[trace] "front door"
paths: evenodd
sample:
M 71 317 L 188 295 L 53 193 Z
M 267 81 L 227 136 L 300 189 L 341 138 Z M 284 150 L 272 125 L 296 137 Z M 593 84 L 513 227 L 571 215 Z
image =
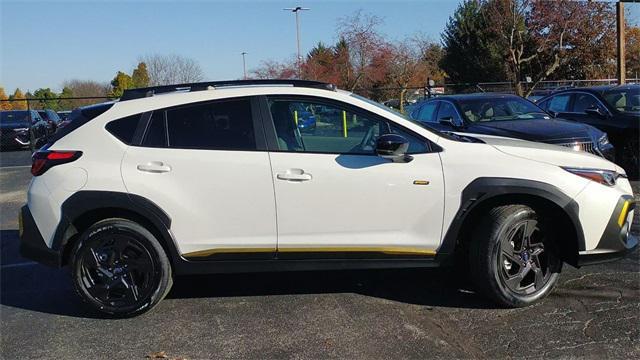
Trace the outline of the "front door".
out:
M 122 173 L 125 186 L 130 193 L 148 198 L 165 211 L 171 219 L 171 230 L 181 254 L 187 258 L 229 258 L 234 256 L 243 257 L 249 252 L 256 256 L 269 258 L 274 256 L 276 245 L 275 201 L 268 153 L 264 149 L 264 134 L 255 126 L 250 99 L 233 99 L 189 105 L 154 111 L 143 139 L 142 146 L 129 146 L 122 162 Z
M 444 184 L 439 154 L 431 151 L 427 140 L 378 116 L 360 111 L 342 103 L 313 98 L 274 98 L 268 99 L 278 150 L 270 153 L 275 188 L 278 226 L 278 254 L 279 258 L 307 256 L 311 253 L 316 257 L 338 257 L 360 256 L 364 253 L 391 256 L 420 255 L 433 256 L 440 242 L 443 213 Z M 410 141 L 409 151 L 414 159 L 410 162 L 396 163 L 374 155 L 375 139 L 382 133 L 400 133 Z M 295 124 L 299 108 L 314 115 L 316 125 L 314 130 L 301 132 Z

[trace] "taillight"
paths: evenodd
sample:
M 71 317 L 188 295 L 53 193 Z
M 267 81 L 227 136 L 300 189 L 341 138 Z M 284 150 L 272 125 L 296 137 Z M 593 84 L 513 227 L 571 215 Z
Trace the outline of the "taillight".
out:
M 82 155 L 82 151 L 38 151 L 32 155 L 32 163 L 31 172 L 33 176 L 37 176 L 41 175 L 54 166 L 75 161 Z

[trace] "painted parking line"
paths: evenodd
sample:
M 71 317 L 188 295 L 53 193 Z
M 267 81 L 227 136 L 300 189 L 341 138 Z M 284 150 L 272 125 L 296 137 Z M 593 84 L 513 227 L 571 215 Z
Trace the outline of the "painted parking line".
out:
M 39 263 L 35 262 L 29 261 L 31 262 L 26 262 L 13 264 L 9 264 L 0 266 L 1 269 L 7 269 L 24 267 L 36 265 Z

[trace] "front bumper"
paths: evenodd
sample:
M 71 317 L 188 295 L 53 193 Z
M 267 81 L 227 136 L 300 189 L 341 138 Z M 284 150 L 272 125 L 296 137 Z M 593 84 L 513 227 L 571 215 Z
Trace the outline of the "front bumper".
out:
M 30 259 L 48 266 L 57 267 L 61 267 L 62 261 L 62 255 L 60 251 L 53 250 L 47 246 L 39 230 L 27 205 L 26 205 L 21 208 L 19 215 L 20 255 L 25 258 Z
M 622 196 L 619 200 L 601 238 L 596 248 L 592 250 L 584 251 L 579 251 L 578 266 L 590 265 L 617 260 L 623 257 L 637 248 L 638 244 L 638 237 L 630 233 L 632 218 L 632 212 L 636 206 L 633 196 Z
M 30 145 L 29 137 L 28 133 L 24 132 L 8 132 L 7 130 L 3 130 L 3 131 L 0 135 L 0 146 L 5 147 L 21 147 Z

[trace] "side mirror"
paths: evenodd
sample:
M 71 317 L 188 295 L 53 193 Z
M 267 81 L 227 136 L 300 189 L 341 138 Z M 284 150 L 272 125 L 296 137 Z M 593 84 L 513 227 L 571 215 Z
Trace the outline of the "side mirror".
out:
M 606 113 L 598 107 L 592 107 L 584 110 L 586 114 L 593 115 L 599 117 L 605 117 L 606 115 Z
M 461 124 L 457 123 L 452 116 L 447 116 L 449 117 L 444 117 L 439 119 L 439 123 L 442 125 L 445 125 L 450 126 L 454 128 L 460 128 L 461 126 Z
M 407 152 L 409 147 L 409 143 L 407 139 L 400 135 L 394 134 L 385 134 L 378 137 L 375 150 L 377 155 L 386 159 L 390 159 L 394 162 L 408 162 L 413 159 Z

